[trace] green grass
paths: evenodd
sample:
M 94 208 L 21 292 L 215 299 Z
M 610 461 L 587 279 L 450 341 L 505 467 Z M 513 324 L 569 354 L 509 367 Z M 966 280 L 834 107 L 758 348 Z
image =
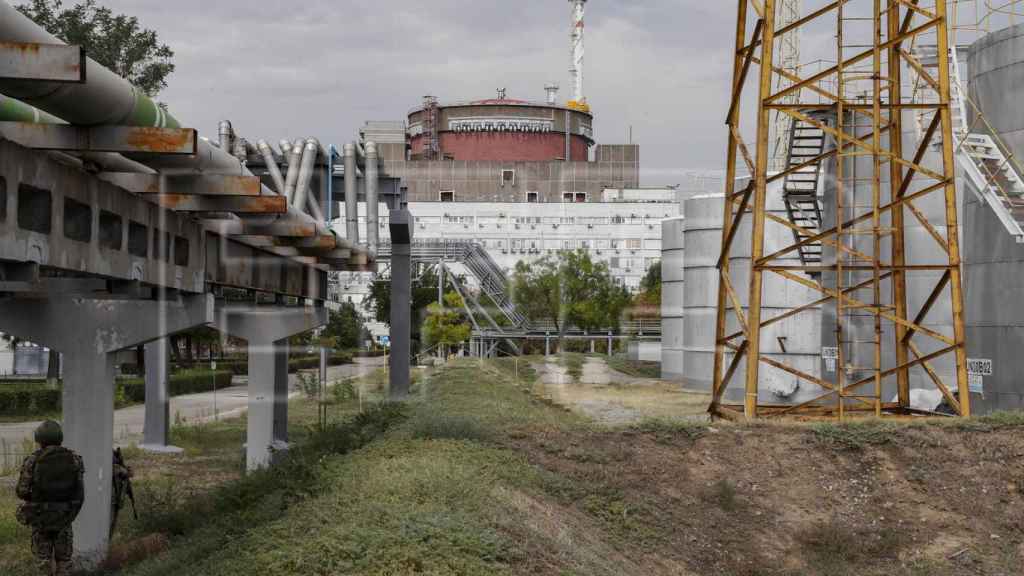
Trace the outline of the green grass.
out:
M 569 352 L 564 352 L 559 355 L 559 361 L 563 367 L 567 369 L 567 374 L 571 377 L 573 381 L 579 383 L 582 376 L 585 355 L 581 353 Z
M 661 378 L 661 362 L 634 361 L 623 355 L 615 355 L 607 358 L 607 362 L 610 368 L 616 371 L 633 377 L 659 379 Z
M 510 531 L 522 524 L 521 491 L 545 486 L 546 479 L 520 455 L 492 442 L 497 436 L 521 428 L 538 429 L 583 424 L 565 411 L 538 405 L 507 377 L 504 366 L 459 361 L 418 381 L 413 400 L 402 406 L 403 422 L 375 442 L 344 456 L 341 451 L 312 448 L 306 455 L 319 454 L 316 467 L 304 462 L 284 479 L 255 481 L 258 492 L 231 487 L 227 501 L 240 503 L 215 520 L 213 514 L 184 514 L 158 519 L 156 526 L 186 526 L 167 554 L 130 568 L 125 574 L 150 576 L 265 573 L 270 574 L 506 574 L 510 565 L 526 560 L 526 552 Z M 198 509 L 216 510 L 218 505 L 200 504 Z

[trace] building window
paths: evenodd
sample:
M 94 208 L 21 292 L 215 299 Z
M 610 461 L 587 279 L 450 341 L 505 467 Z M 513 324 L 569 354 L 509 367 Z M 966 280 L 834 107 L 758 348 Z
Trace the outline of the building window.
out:
M 563 202 L 565 202 L 569 203 L 573 202 L 573 193 L 569 192 L 563 192 L 562 198 Z
M 579 203 L 583 203 L 587 202 L 587 195 L 586 193 L 576 192 L 574 198 L 574 202 Z
M 131 220 L 129 224 L 128 249 L 129 253 L 134 256 L 144 258 L 148 257 L 148 232 L 147 227 Z
M 101 209 L 99 219 L 99 243 L 100 247 L 112 250 L 121 250 L 123 241 L 123 225 L 121 217 L 118 215 Z
M 451 191 L 439 191 L 439 202 L 455 202 L 455 193 L 452 189 Z
M 527 192 L 526 197 L 528 203 L 539 203 L 539 192 L 533 191 L 529 191 L 531 192 Z
M 17 224 L 22 229 L 43 234 L 49 234 L 51 230 L 51 217 L 52 199 L 50 191 L 38 188 L 25 184 L 20 184 L 18 191 Z
M 626 249 L 636 250 L 641 248 L 641 239 L 632 238 L 626 240 Z
M 515 171 L 508 169 L 503 169 L 501 172 L 501 186 L 503 187 L 507 185 L 515 187 Z
M 189 262 L 189 241 L 185 238 L 176 236 L 174 239 L 174 261 L 176 266 L 188 266 Z
M 611 218 L 611 223 L 614 224 L 623 224 L 625 223 L 625 219 L 624 217 L 620 215 L 616 215 Z
M 87 243 L 91 241 L 92 219 L 92 211 L 90 206 L 67 197 L 64 200 L 63 228 L 64 236 L 69 239 L 80 242 Z

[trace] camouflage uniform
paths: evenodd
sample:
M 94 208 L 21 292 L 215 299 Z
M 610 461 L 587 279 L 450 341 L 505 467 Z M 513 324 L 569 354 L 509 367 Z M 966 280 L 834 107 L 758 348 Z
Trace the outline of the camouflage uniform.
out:
M 17 512 L 17 520 L 32 529 L 32 551 L 44 569 L 49 573 L 51 562 L 55 562 L 57 574 L 65 574 L 70 568 L 73 550 L 73 536 L 71 523 L 80 511 L 84 498 L 84 466 L 81 457 L 60 445 L 49 444 L 35 451 L 22 464 L 16 490 L 17 497 L 23 501 Z M 55 502 L 39 500 L 40 479 L 36 478 L 37 463 L 42 459 L 63 453 L 69 454 L 73 463 L 72 475 L 76 476 L 69 481 L 74 493 L 71 500 Z

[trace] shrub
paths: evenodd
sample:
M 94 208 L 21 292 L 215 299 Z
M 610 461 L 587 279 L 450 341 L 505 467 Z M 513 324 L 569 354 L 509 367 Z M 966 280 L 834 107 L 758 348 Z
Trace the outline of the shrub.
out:
M 60 386 L 48 385 L 44 382 L 30 383 L 6 384 L 0 387 L 0 415 L 8 416 L 51 413 L 60 411 L 62 395 Z

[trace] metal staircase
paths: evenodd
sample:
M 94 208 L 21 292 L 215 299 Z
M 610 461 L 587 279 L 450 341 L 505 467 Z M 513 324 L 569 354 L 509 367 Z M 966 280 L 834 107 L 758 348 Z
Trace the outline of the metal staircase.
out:
M 967 122 L 964 87 L 961 77 L 957 49 L 954 44 L 949 50 L 950 99 L 953 135 L 957 161 L 970 181 L 974 192 L 980 201 L 987 203 L 1008 232 L 1013 235 L 1018 243 L 1024 243 L 1024 181 L 1015 169 L 996 139 L 988 134 L 972 132 Z M 936 46 L 915 49 L 915 54 L 925 68 L 938 69 Z
M 791 171 L 785 176 L 783 186 L 783 197 L 790 222 L 802 230 L 793 230 L 795 242 L 800 242 L 805 237 L 816 235 L 821 231 L 822 219 L 822 209 L 820 191 L 820 175 L 823 164 L 821 160 L 811 163 L 807 163 L 824 153 L 826 141 L 826 133 L 820 128 L 807 122 L 794 118 L 791 127 L 786 169 Z M 799 249 L 799 255 L 804 265 L 820 264 L 822 260 L 822 243 L 818 241 L 802 245 Z
M 482 292 L 488 296 L 507 319 L 513 330 L 527 328 L 528 320 L 517 309 L 508 291 L 508 278 L 483 246 L 472 240 L 446 240 L 414 241 L 412 245 L 412 260 L 418 262 L 435 262 L 442 259 L 462 263 L 476 278 Z M 389 243 L 381 243 L 377 256 L 379 260 L 390 260 L 391 248 Z

